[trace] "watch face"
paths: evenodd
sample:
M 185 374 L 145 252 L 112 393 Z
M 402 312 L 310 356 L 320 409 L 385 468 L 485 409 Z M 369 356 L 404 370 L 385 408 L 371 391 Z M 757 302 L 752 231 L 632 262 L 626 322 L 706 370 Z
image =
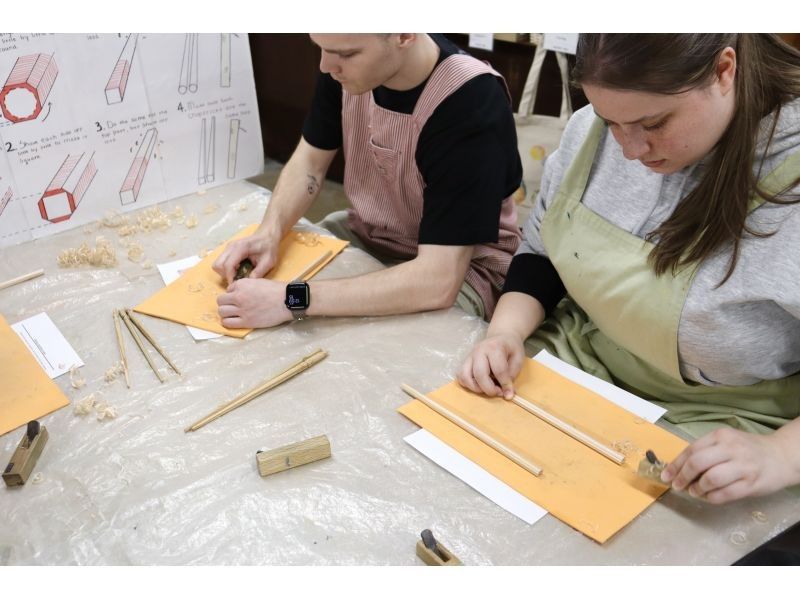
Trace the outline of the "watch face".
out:
M 292 310 L 303 310 L 308 308 L 309 304 L 309 286 L 305 283 L 291 283 L 287 285 L 286 292 L 286 298 L 285 303 L 288 308 Z

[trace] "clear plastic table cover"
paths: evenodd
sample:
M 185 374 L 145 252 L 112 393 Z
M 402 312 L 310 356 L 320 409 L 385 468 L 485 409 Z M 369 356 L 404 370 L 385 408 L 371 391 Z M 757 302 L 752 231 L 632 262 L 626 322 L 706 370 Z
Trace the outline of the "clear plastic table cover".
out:
M 425 392 L 448 382 L 487 324 L 456 309 L 403 316 L 367 318 L 314 318 L 252 333 L 242 340 L 227 337 L 195 342 L 182 325 L 141 315 L 145 325 L 183 372 L 180 377 L 162 367 L 168 381 L 160 383 L 127 337 L 131 389 L 119 378 L 108 383 L 103 375 L 118 359 L 111 309 L 135 305 L 164 285 L 156 269 L 128 260 L 118 230 L 95 224 L 2 250 L 0 281 L 43 267 L 45 276 L 0 291 L 0 311 L 11 324 L 45 310 L 84 361 L 85 387 L 72 388 L 68 374 L 55 379 L 73 404 L 40 419 L 51 436 L 32 477 L 24 487 L 0 488 L 0 564 L 399 564 L 421 564 L 414 549 L 425 527 L 466 564 L 729 564 L 798 519 L 797 499 L 787 492 L 717 508 L 668 493 L 604 545 L 597 544 L 550 515 L 530 526 L 489 501 L 406 444 L 402 438 L 418 428 L 395 410 L 410 399 L 399 388 L 404 382 Z M 247 225 L 261 220 L 270 192 L 243 181 L 160 204 L 162 212 L 171 213 L 178 207 L 199 221 L 194 229 L 175 221 L 169 229 L 135 234 L 147 260 L 160 263 L 210 250 Z M 330 352 L 328 358 L 299 376 L 195 432 L 186 434 L 184 428 L 235 396 L 269 378 L 318 347 Z M 263 478 L 258 475 L 255 451 L 275 448 L 321 434 L 330 439 L 333 457 Z M 60 250 L 93 241 L 102 234 L 117 248 L 118 266 L 58 268 L 56 260 Z M 362 273 L 384 267 L 359 249 L 348 248 L 318 275 L 320 279 Z M 101 420 L 76 414 L 74 405 L 92 392 L 115 408 L 118 416 Z M 4 466 L 25 431 L 24 426 L 0 437 L 0 459 Z

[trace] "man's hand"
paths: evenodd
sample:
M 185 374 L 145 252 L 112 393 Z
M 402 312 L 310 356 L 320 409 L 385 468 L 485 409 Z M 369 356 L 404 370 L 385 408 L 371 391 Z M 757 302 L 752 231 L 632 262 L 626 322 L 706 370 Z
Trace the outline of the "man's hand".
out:
M 702 437 L 691 444 L 662 471 L 662 481 L 672 484 L 673 488 L 680 491 L 686 489 L 690 495 L 703 498 L 711 503 L 720 504 L 750 496 L 759 496 L 769 494 L 797 482 L 795 469 L 792 464 L 797 457 L 786 452 L 777 433 L 765 436 L 722 427 Z
M 490 397 L 501 396 L 509 400 L 513 398 L 515 393 L 513 385 L 513 381 L 520 372 L 525 354 L 523 344 L 519 337 L 513 334 L 499 334 L 486 338 L 475 346 L 457 374 L 457 381 L 466 388 L 474 392 L 484 394 Z
M 229 285 L 226 293 L 218 296 L 217 301 L 222 325 L 228 328 L 263 328 L 272 327 L 292 319 L 291 313 L 285 305 L 285 295 L 286 283 L 263 279 L 243 278 Z
M 256 234 L 229 243 L 215 262 L 212 267 L 219 274 L 230 284 L 233 280 L 240 262 L 246 258 L 250 259 L 254 267 L 248 278 L 255 279 L 262 279 L 276 263 L 277 257 L 278 243 L 272 242 L 262 235 Z

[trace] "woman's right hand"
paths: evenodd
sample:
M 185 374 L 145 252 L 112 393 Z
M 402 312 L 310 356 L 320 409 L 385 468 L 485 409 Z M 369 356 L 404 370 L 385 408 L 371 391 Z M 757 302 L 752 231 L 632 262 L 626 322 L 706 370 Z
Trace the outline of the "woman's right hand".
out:
M 509 401 L 515 394 L 513 382 L 520 371 L 525 357 L 524 346 L 518 335 L 507 333 L 502 333 L 489 336 L 475 346 L 457 374 L 457 381 L 464 387 L 474 392 L 484 394 L 490 397 L 501 396 Z
M 229 243 L 211 267 L 230 284 L 234 279 L 238 266 L 245 258 L 249 258 L 255 267 L 248 278 L 263 278 L 275 264 L 277 260 L 278 243 L 273 243 L 263 235 L 255 234 Z

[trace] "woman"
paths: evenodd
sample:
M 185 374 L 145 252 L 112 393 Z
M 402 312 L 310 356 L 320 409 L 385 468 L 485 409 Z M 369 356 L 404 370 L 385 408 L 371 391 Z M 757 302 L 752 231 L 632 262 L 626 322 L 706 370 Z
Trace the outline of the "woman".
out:
M 510 267 L 505 288 L 485 337 L 473 350 L 458 373 L 459 383 L 473 391 L 510 398 L 526 349 L 532 353 L 544 347 L 572 364 L 666 407 L 666 418 L 698 438 L 664 471 L 663 480 L 715 504 L 768 493 L 800 482 L 800 205 L 800 53 L 771 34 L 589 34 L 580 37 L 573 76 L 591 103 L 575 114 L 566 127 L 559 150 L 548 159 L 537 204 L 523 230 L 525 239 Z

